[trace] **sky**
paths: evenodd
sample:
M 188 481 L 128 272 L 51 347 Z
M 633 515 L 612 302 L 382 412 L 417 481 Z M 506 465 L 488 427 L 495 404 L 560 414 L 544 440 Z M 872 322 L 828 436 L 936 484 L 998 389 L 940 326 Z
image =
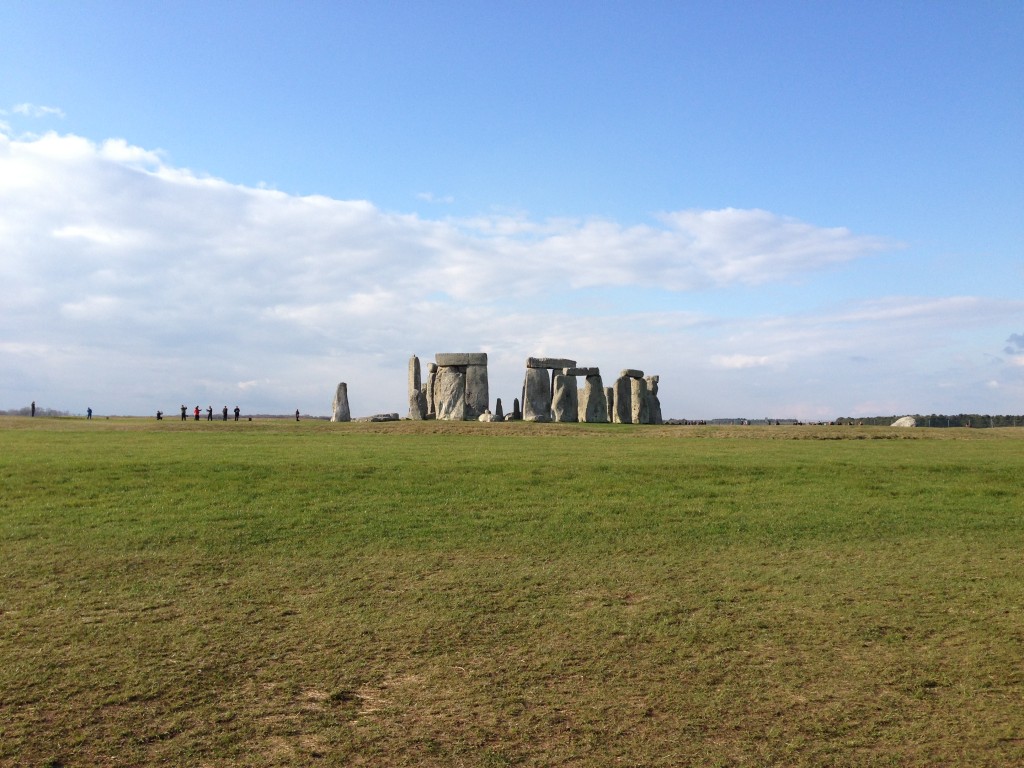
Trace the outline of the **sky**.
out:
M 353 416 L 408 411 L 407 365 L 414 353 L 426 364 L 439 352 L 488 352 L 491 402 L 519 397 L 527 356 L 552 356 L 600 368 L 607 386 L 627 367 L 658 375 L 665 418 L 794 418 L 810 420 L 911 413 L 1024 414 L 1024 4 L 1017 2 L 516 2 L 11 2 L 0 3 L 0 333 L 0 411 L 29 405 L 78 413 L 144 415 L 185 405 L 240 406 L 243 412 L 329 414 L 337 382 L 346 381 Z

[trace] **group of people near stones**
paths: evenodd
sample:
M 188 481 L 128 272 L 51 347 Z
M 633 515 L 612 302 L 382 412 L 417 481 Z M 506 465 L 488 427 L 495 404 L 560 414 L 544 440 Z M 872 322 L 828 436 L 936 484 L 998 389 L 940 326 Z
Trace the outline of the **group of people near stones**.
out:
M 183 403 L 180 408 L 180 413 L 181 421 L 188 421 L 188 409 Z M 213 414 L 214 412 L 212 406 L 208 406 L 206 410 L 206 421 L 214 421 Z M 193 410 L 193 416 L 195 421 L 199 421 L 202 411 L 197 404 Z M 222 409 L 222 420 L 226 422 L 228 419 L 229 411 L 226 405 Z M 240 415 L 240 408 L 236 405 L 233 411 L 234 417 L 234 421 L 239 421 Z M 156 417 L 158 421 L 163 419 L 163 412 L 158 410 Z

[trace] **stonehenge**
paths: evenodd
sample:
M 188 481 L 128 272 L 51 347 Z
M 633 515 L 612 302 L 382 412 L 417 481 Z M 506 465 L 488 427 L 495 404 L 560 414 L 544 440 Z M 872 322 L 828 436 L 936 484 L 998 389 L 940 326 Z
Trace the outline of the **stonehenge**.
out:
M 611 387 L 605 387 L 598 367 L 579 367 L 574 359 L 550 357 L 528 357 L 521 398 L 514 398 L 512 412 L 505 415 L 500 397 L 495 400 L 494 412 L 490 410 L 487 358 L 485 351 L 464 353 L 436 353 L 434 361 L 426 364 L 426 376 L 422 375 L 421 360 L 413 354 L 408 361 L 408 419 L 496 422 L 508 421 L 663 424 L 660 400 L 658 396 L 659 376 L 647 376 L 639 369 L 623 369 Z M 338 385 L 334 400 L 332 421 L 351 421 L 345 382 Z M 581 376 L 584 380 L 582 390 L 578 381 Z

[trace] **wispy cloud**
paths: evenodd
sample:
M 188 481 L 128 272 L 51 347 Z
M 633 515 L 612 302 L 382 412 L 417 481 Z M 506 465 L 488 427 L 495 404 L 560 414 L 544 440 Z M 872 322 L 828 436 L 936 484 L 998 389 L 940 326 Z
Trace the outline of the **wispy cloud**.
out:
M 64 111 L 58 107 L 38 105 L 27 103 L 20 103 L 11 108 L 12 113 L 34 118 L 57 117 L 63 119 L 65 115 Z

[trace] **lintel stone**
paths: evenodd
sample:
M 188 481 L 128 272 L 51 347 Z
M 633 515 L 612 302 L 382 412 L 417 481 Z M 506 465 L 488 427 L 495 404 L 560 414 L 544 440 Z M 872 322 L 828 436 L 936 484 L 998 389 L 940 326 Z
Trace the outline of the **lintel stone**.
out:
M 558 358 L 539 358 L 529 357 L 526 362 L 526 368 L 532 368 L 555 369 L 574 368 L 577 364 L 575 360 Z
M 487 353 L 483 352 L 478 353 L 436 353 L 435 358 L 436 364 L 440 367 L 447 367 L 477 365 L 487 366 Z
M 634 369 L 623 369 L 620 373 L 620 377 L 625 377 L 637 379 L 641 379 L 644 377 L 644 373 L 642 370 Z
M 599 368 L 595 367 L 582 368 L 580 367 L 567 367 L 562 370 L 562 374 L 568 376 L 593 376 L 600 375 Z

